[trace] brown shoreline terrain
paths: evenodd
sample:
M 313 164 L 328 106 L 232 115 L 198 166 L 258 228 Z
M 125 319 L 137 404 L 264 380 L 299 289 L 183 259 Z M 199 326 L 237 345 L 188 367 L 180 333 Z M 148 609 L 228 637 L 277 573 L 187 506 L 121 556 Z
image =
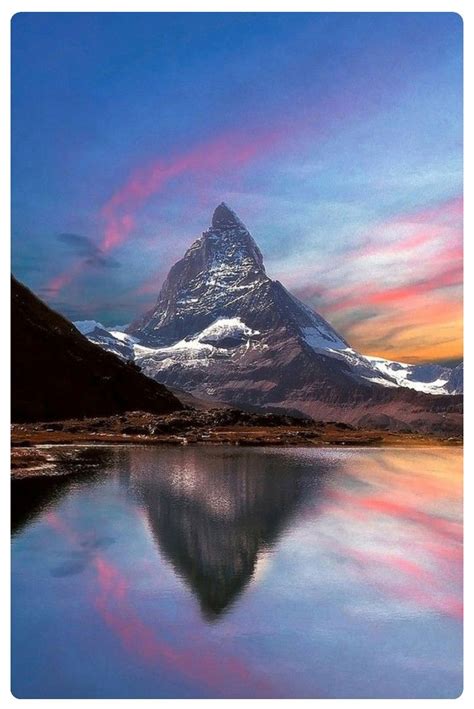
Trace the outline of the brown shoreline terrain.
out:
M 214 409 L 206 411 L 185 410 L 166 415 L 159 415 L 143 412 L 134 412 L 108 417 L 99 417 L 49 422 L 13 424 L 11 436 L 12 446 L 12 479 L 57 474 L 55 454 L 42 446 L 68 445 L 82 447 L 86 445 L 219 445 L 242 446 L 307 446 L 312 447 L 335 446 L 431 446 L 462 445 L 462 437 L 437 437 L 409 432 L 394 432 L 377 429 L 359 429 L 343 423 L 316 421 L 275 414 L 254 414 L 232 409 Z

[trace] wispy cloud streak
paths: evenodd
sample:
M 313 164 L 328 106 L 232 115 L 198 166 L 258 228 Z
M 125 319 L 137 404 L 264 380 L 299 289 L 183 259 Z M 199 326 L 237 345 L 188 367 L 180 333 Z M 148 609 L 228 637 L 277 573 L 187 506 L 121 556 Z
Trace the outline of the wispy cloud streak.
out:
M 184 175 L 199 175 L 204 179 L 208 180 L 223 172 L 242 168 L 253 160 L 264 154 L 284 138 L 285 134 L 280 128 L 254 134 L 239 132 L 230 132 L 210 141 L 201 144 L 184 153 L 168 157 L 160 157 L 134 171 L 120 188 L 118 188 L 100 209 L 100 217 L 104 224 L 102 237 L 98 252 L 105 255 L 126 242 L 136 227 L 136 213 L 147 201 L 161 192 L 171 181 Z M 90 263 L 87 259 L 75 263 L 62 273 L 50 280 L 45 288 L 56 295 L 79 276 Z
M 355 347 L 368 353 L 404 359 L 458 356 L 462 351 L 462 330 L 459 326 L 461 315 L 461 294 L 463 279 L 462 199 L 458 197 L 433 206 L 395 215 L 381 223 L 373 225 L 360 239 L 360 243 L 337 254 L 332 259 L 333 267 L 329 269 L 308 264 L 294 270 L 287 281 L 296 294 L 325 315 L 350 338 Z M 438 348 L 445 338 L 447 328 L 454 334 L 449 346 Z M 418 344 L 413 348 L 410 332 L 419 327 Z
M 207 177 L 223 170 L 242 167 L 275 145 L 282 137 L 281 131 L 275 130 L 251 137 L 247 134 L 229 133 L 194 148 L 188 152 L 169 159 L 158 158 L 149 165 L 134 172 L 125 183 L 115 192 L 101 209 L 101 215 L 105 221 L 105 230 L 101 248 L 107 251 L 121 244 L 129 235 L 135 224 L 134 213 L 140 207 L 151 197 L 160 192 L 169 181 L 184 174 L 195 173 L 205 173 Z

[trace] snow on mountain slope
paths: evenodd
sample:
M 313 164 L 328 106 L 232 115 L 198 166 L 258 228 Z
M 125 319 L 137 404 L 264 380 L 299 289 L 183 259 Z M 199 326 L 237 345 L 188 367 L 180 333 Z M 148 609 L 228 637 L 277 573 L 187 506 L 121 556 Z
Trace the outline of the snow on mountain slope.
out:
M 86 335 L 92 333 L 95 329 L 106 330 L 102 324 L 94 320 L 85 320 L 83 321 L 76 321 L 72 324 L 78 329 L 81 334 Z
M 202 331 L 191 338 L 181 340 L 174 344 L 167 347 L 152 348 L 135 343 L 133 347 L 135 360 L 141 367 L 144 373 L 153 376 L 157 370 L 163 371 L 174 367 L 178 364 L 181 368 L 192 368 L 198 365 L 208 367 L 214 358 L 220 359 L 233 357 L 236 353 L 236 348 L 248 349 L 252 338 L 259 335 L 258 331 L 254 331 L 238 318 L 220 318 Z
M 238 316 L 234 318 L 221 318 L 217 320 L 200 333 L 196 338 L 201 342 L 211 343 L 215 346 L 223 345 L 224 342 L 233 341 L 237 343 L 248 340 L 248 338 L 259 333 L 246 326 Z
M 231 318 L 246 314 L 249 306 L 258 307 L 259 294 L 269 280 L 265 273 L 262 256 L 255 242 L 240 220 L 223 203 L 215 211 L 210 228 L 190 246 L 184 257 L 172 267 L 161 290 L 155 307 L 127 329 L 130 334 L 139 338 L 142 343 L 152 346 L 167 346 L 201 332 L 219 318 Z
M 302 338 L 316 351 L 326 352 L 334 350 L 336 352 L 340 352 L 349 349 L 344 341 L 331 335 L 324 327 L 316 326 L 302 327 Z
M 422 374 L 422 369 L 426 365 L 412 365 L 370 356 L 365 356 L 365 359 L 369 361 L 375 369 L 381 372 L 384 376 L 393 380 L 397 385 L 410 388 L 430 394 L 443 394 L 452 393 L 446 389 L 452 370 L 446 367 L 437 366 L 437 365 L 432 366 L 432 374 L 424 378 Z
M 92 342 L 100 346 L 105 350 L 117 355 L 124 361 L 133 360 L 135 359 L 133 348 L 135 338 L 127 334 L 120 331 L 106 329 L 100 322 L 90 320 L 84 321 L 77 321 L 73 323 L 78 330 Z
M 139 341 L 132 336 L 121 330 L 112 329 L 107 331 L 116 339 L 124 343 L 135 343 Z
M 93 331 L 86 332 L 88 338 L 108 351 L 113 352 L 125 360 L 132 359 L 141 365 L 145 373 L 152 377 L 158 369 L 168 369 L 178 362 L 184 367 L 192 367 L 205 361 L 207 367 L 214 356 L 230 357 L 236 354 L 230 348 L 244 345 L 246 350 L 255 345 L 259 332 L 248 327 L 238 318 L 221 318 L 200 333 L 189 339 L 184 339 L 167 347 L 153 347 L 141 345 L 138 339 L 119 331 L 107 331 L 103 328 L 97 328 Z M 361 354 L 346 346 L 342 340 L 334 341 L 318 328 L 306 327 L 302 333 L 304 341 L 320 354 L 329 357 L 344 358 L 365 380 L 387 387 L 404 387 L 434 395 L 463 393 L 462 380 L 454 386 L 449 386 L 455 369 L 434 365 L 412 365 Z M 428 366 L 432 367 L 432 376 L 424 374 L 424 378 L 417 378 L 417 370 L 423 370 Z
M 463 392 L 462 379 L 453 386 L 452 381 L 453 369 L 434 364 L 422 365 L 412 365 L 373 356 L 363 355 L 347 345 L 343 340 L 335 338 L 321 328 L 309 327 L 303 329 L 303 338 L 317 353 L 346 360 L 359 375 L 375 383 L 385 386 L 399 386 L 430 394 L 459 394 Z
M 457 394 L 462 393 L 462 384 L 454 389 L 448 386 L 454 369 L 437 365 L 413 365 L 384 359 L 377 357 L 360 355 L 376 370 L 381 373 L 384 377 L 393 381 L 395 385 L 434 395 L 445 394 Z

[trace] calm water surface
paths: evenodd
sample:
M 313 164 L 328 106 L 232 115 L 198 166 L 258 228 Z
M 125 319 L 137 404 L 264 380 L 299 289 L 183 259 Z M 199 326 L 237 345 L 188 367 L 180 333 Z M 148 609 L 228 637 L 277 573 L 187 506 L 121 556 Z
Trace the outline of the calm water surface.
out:
M 13 497 L 14 536 L 12 546 L 12 690 L 19 697 L 456 697 L 462 690 L 462 454 L 460 449 L 360 449 L 108 448 L 82 449 L 84 475 L 66 480 L 14 483 Z

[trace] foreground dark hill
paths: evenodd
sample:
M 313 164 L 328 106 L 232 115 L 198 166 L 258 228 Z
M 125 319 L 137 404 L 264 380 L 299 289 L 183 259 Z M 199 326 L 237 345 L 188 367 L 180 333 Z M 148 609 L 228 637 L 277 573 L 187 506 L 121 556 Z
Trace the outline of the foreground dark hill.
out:
M 110 415 L 132 410 L 166 413 L 183 408 L 175 396 L 162 385 L 141 374 L 133 364 L 128 364 L 88 341 L 71 323 L 48 307 L 12 276 L 12 422 L 47 421 L 75 417 Z

